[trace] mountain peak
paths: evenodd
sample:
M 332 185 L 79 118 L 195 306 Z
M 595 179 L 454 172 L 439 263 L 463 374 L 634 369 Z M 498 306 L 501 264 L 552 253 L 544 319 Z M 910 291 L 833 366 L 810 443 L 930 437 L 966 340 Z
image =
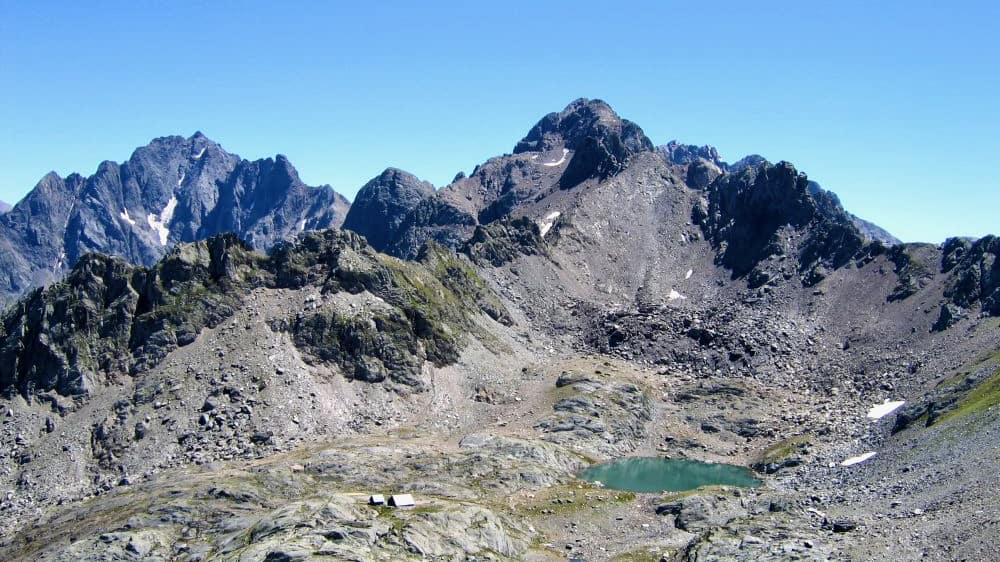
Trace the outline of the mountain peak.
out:
M 411 173 L 401 169 L 393 167 L 388 167 L 375 178 L 368 183 L 377 182 L 384 184 L 390 182 L 394 184 L 422 184 L 431 185 L 426 182 L 424 182 Z M 434 191 L 432 185 L 430 190 Z
M 770 164 L 770 162 L 762 156 L 757 154 L 752 154 L 744 157 L 732 164 L 728 165 L 728 171 L 731 173 L 738 173 L 745 169 L 757 167 Z
M 397 236 L 397 230 L 407 214 L 424 200 L 433 196 L 435 192 L 433 185 L 407 172 L 390 166 L 380 174 L 365 184 L 358 192 L 346 216 L 343 227 L 365 236 L 372 247 L 381 251 Z
M 0 201 L 0 214 L 6 213 L 8 211 L 12 208 L 12 206 L 4 201 Z
M 514 148 L 514 153 L 543 152 L 561 148 L 566 152 L 573 151 L 573 156 L 559 181 L 560 188 L 569 189 L 589 178 L 605 179 L 624 169 L 633 156 L 639 153 L 654 150 L 654 145 L 637 124 L 621 118 L 605 101 L 581 98 L 572 102 L 561 112 L 549 114 L 542 118 Z
M 570 103 L 563 111 L 550 113 L 543 117 L 514 148 L 514 153 L 552 150 L 556 148 L 578 149 L 590 138 L 604 138 L 610 134 L 620 137 L 625 147 L 635 152 L 653 149 L 653 145 L 638 125 L 622 118 L 604 100 L 580 98 Z

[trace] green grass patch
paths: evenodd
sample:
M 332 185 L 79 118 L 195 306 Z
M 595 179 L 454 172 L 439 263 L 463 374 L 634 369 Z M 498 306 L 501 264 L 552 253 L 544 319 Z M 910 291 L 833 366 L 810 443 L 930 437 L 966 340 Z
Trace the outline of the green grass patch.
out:
M 960 417 L 985 411 L 1000 404 L 1000 369 L 997 369 L 992 375 L 970 391 L 955 407 L 941 416 L 936 423 L 944 422 L 954 418 Z
M 655 547 L 646 547 L 625 552 L 614 556 L 611 560 L 614 562 L 659 562 L 662 558 L 664 554 L 664 549 Z
M 616 494 L 610 499 L 618 503 L 630 503 L 636 499 L 637 495 L 635 492 L 628 491 L 624 491 Z
M 765 464 L 769 464 L 779 462 L 791 456 L 797 452 L 802 445 L 807 444 L 810 440 L 811 436 L 807 435 L 801 435 L 788 438 L 778 442 L 770 446 L 762 452 L 758 458 L 758 462 Z

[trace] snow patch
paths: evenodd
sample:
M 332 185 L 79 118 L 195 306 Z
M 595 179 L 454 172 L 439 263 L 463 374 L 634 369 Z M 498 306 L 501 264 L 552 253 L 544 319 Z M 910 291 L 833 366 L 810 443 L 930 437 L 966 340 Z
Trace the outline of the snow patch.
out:
M 890 401 L 887 399 L 881 404 L 873 405 L 868 412 L 867 415 L 868 419 L 876 420 L 880 419 L 890 414 L 898 409 L 905 404 L 905 401 Z
M 685 276 L 685 280 L 690 279 L 693 274 L 693 269 L 689 269 L 686 273 Z
M 198 160 L 202 158 L 204 155 L 207 149 L 207 147 L 201 149 L 201 150 L 198 154 L 193 157 L 194 160 Z
M 179 186 L 182 185 L 183 182 L 186 176 L 186 173 L 182 172 L 177 182 L 178 187 Z
M 858 456 L 848 458 L 841 462 L 841 466 L 850 466 L 862 463 L 868 460 L 873 457 L 878 453 L 874 452 L 867 452 L 863 454 Z
M 549 167 L 553 167 L 558 166 L 564 163 L 569 152 L 569 150 L 563 147 L 562 152 L 562 157 L 558 161 L 546 163 L 543 163 L 544 166 Z
M 133 226 L 137 225 L 136 224 L 135 220 L 132 219 L 129 214 L 127 209 L 125 209 L 119 216 L 126 222 Z
M 173 214 L 178 202 L 176 196 L 172 196 L 163 210 L 159 215 L 151 214 L 147 215 L 147 221 L 150 226 L 157 234 L 162 246 L 166 246 L 170 233 L 168 226 L 172 218 Z
M 307 221 L 306 219 L 302 219 L 298 224 L 298 231 L 301 232 L 305 231 Z
M 549 214 L 545 216 L 544 221 L 540 226 L 540 235 L 543 237 L 549 232 L 554 225 L 556 220 L 562 213 L 557 211 Z
M 672 288 L 668 296 L 668 300 L 672 301 L 677 300 L 686 300 L 687 297 L 681 294 Z

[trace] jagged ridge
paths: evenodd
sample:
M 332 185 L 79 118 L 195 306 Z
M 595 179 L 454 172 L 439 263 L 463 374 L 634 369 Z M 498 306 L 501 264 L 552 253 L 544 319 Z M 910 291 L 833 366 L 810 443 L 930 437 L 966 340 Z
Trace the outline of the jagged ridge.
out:
M 0 266 L 7 274 L 0 279 L 0 302 L 9 302 L 29 289 L 56 280 L 89 251 L 118 256 L 136 265 L 151 265 L 164 256 L 174 243 L 200 240 L 224 232 L 232 232 L 261 251 L 304 230 L 340 226 L 350 203 L 328 186 L 308 187 L 300 180 L 296 171 L 284 155 L 250 162 L 225 151 L 221 146 L 198 133 L 188 138 L 176 136 L 154 139 L 149 145 L 137 149 L 125 163 L 103 162 L 89 179 L 74 173 L 64 179 L 53 173 L 47 174 L 21 202 L 0 218 Z
M 480 311 L 501 322 L 511 322 L 507 311 L 468 265 L 442 247 L 428 246 L 418 263 L 403 262 L 374 252 L 358 235 L 330 230 L 308 233 L 299 243 L 281 245 L 268 257 L 258 254 L 231 233 L 191 244 L 180 244 L 153 268 L 131 266 L 119 259 L 92 253 L 84 257 L 64 281 L 35 291 L 4 314 L 0 336 L 0 393 L 29 395 L 50 391 L 63 395 L 83 395 L 114 377 L 141 372 L 157 364 L 172 349 L 194 342 L 202 328 L 213 327 L 230 315 L 253 288 L 289 288 L 314 283 L 325 293 L 369 291 L 389 304 L 369 317 L 347 316 L 329 309 L 278 323 L 273 329 L 289 331 L 302 349 L 319 360 L 336 362 L 348 377 L 374 382 L 386 380 L 421 388 L 419 375 L 424 359 L 441 366 L 455 361 L 465 333 L 476 330 L 469 316 Z

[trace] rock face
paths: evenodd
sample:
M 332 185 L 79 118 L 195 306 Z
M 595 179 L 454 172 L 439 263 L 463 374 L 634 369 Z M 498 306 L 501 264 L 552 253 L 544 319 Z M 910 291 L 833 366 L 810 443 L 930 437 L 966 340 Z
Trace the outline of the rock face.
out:
M 782 162 L 774 166 L 767 163 L 722 176 L 709 187 L 707 211 L 696 207 L 696 219 L 719 252 L 717 261 L 733 272 L 734 277 L 747 276 L 752 286 L 762 286 L 773 276 L 758 266 L 773 256 L 795 257 L 798 272 L 807 284 L 814 284 L 827 268 L 839 268 L 859 253 L 865 244 L 865 239 L 833 195 L 818 188 L 789 163 Z M 802 233 L 802 237 L 789 235 L 796 231 Z
M 343 227 L 363 235 L 376 251 L 385 251 L 389 244 L 397 239 L 400 227 L 407 215 L 417 207 L 421 202 L 434 195 L 434 188 L 430 183 L 421 181 L 411 174 L 394 168 L 389 168 L 363 186 L 356 196 L 344 221 Z
M 945 294 L 954 304 L 967 309 L 976 303 L 981 303 L 983 310 L 993 315 L 1000 315 L 1000 258 L 1000 239 L 991 235 L 973 242 L 963 239 L 951 238 L 943 245 L 942 272 L 951 274 L 951 280 Z
M 198 133 L 188 138 L 176 136 L 159 138 L 136 150 L 126 163 L 103 162 L 89 179 L 74 173 L 65 179 L 51 172 L 17 205 L 0 219 L 0 268 L 5 272 L 0 281 L 0 300 L 8 302 L 28 290 L 58 279 L 86 253 L 97 252 L 117 256 L 137 265 L 152 265 L 167 253 L 173 244 L 201 240 L 218 233 L 231 232 L 261 251 L 304 230 L 337 227 L 344 219 L 350 203 L 328 186 L 310 187 L 303 184 L 293 166 L 284 156 L 254 161 L 245 160 L 223 150 L 221 146 Z
M 432 241 L 454 249 L 465 241 L 469 232 L 477 223 L 476 218 L 460 208 L 439 197 L 433 197 L 424 200 L 403 218 L 397 231 L 397 238 L 386 245 L 386 253 L 406 259 L 414 259 L 426 242 Z
M 233 305 L 240 299 L 239 290 L 248 286 L 246 275 L 256 260 L 249 247 L 231 235 L 221 235 L 193 245 L 178 246 L 153 269 L 131 266 L 119 259 L 91 253 L 81 259 L 64 281 L 44 290 L 36 290 L 5 313 L 0 330 L 0 394 L 28 396 L 52 390 L 63 396 L 86 395 L 97 385 L 108 383 L 114 377 L 141 370 L 157 362 L 171 350 L 192 341 L 203 327 L 215 325 L 231 313 Z
M 544 253 L 544 245 L 539 226 L 526 217 L 516 219 L 498 221 L 486 226 L 478 226 L 470 239 L 462 248 L 463 253 L 467 254 L 476 263 L 483 266 L 488 265 L 499 267 L 514 260 L 523 255 L 534 255 Z

